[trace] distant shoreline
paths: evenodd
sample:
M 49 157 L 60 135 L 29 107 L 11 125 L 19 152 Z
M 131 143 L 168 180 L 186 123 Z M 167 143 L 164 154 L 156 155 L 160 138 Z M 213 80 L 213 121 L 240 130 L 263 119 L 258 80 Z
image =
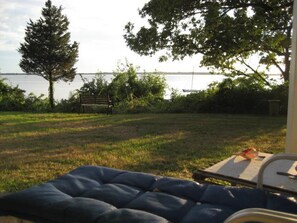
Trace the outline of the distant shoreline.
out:
M 145 74 L 158 73 L 164 75 L 199 75 L 225 75 L 223 74 L 217 74 L 206 72 L 168 72 L 157 71 L 153 72 L 137 72 L 137 74 L 142 75 L 140 74 Z M 81 76 L 88 75 L 94 75 L 99 74 L 108 75 L 112 75 L 115 73 L 113 72 L 100 72 L 96 73 L 78 73 L 75 75 L 83 75 Z M 7 75 L 5 76 L 12 75 L 32 75 L 39 76 L 35 74 L 19 73 L 0 73 L 0 77 L 2 75 Z M 279 76 L 282 74 L 269 74 L 269 76 Z

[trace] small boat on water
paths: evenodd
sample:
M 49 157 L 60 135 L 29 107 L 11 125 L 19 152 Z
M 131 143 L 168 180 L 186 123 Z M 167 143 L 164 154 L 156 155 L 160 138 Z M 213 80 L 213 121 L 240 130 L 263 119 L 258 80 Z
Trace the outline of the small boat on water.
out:
M 183 92 L 188 93 L 195 93 L 199 92 L 199 90 L 187 89 L 183 89 L 182 88 Z

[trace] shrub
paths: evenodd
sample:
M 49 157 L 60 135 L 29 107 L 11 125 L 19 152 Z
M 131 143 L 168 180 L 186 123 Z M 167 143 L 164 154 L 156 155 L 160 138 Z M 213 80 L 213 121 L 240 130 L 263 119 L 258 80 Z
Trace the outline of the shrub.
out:
M 81 94 L 102 95 L 109 94 L 110 98 L 111 98 L 115 105 L 114 112 L 121 113 L 130 113 L 151 112 L 157 110 L 154 106 L 162 101 L 165 94 L 166 83 L 165 78 L 156 72 L 154 73 L 145 73 L 141 75 L 137 75 L 137 68 L 127 62 L 124 64 L 120 64 L 117 69 L 114 73 L 114 77 L 110 84 L 109 84 L 104 80 L 104 76 L 98 73 L 95 78 L 90 81 L 87 80 L 82 77 L 84 84 L 77 92 Z M 67 102 L 63 102 L 64 104 Z M 62 106 L 60 102 L 60 106 Z
M 63 99 L 58 102 L 55 107 L 55 111 L 58 112 L 68 112 L 73 113 L 78 112 L 76 113 L 80 112 L 80 107 L 79 96 L 78 94 L 74 94 L 67 99 Z
M 39 96 L 37 96 L 32 93 L 30 93 L 25 99 L 25 111 L 36 112 L 45 112 L 50 111 L 49 101 L 48 98 L 43 98 L 45 97 L 43 94 Z
M 83 85 L 80 89 L 77 90 L 77 93 L 81 94 L 94 95 L 100 95 L 102 94 L 107 95 L 108 91 L 108 84 L 106 80 L 104 79 L 104 75 L 100 73 L 97 73 L 94 78 L 90 81 L 85 78 L 81 76 L 81 78 L 84 84 Z
M 147 104 L 153 101 L 157 101 L 163 99 L 165 94 L 166 82 L 164 77 L 157 73 L 148 73 L 150 74 L 145 73 L 140 76 L 137 75 L 137 69 L 133 65 L 126 62 L 126 64 L 121 64 L 114 73 L 114 78 L 110 84 L 108 88 L 112 98 L 114 102 L 118 102 L 138 100 L 148 100 Z
M 4 79 L 0 79 L 0 110 L 3 111 L 21 111 L 40 112 L 44 112 L 49 111 L 49 102 L 47 98 L 44 98 L 44 95 L 36 96 L 32 93 L 31 93 L 27 96 L 25 96 L 25 91 L 19 88 L 18 86 L 14 87 L 5 83 Z
M 289 87 L 289 83 L 287 82 L 281 85 L 277 85 L 272 87 L 270 94 L 270 98 L 268 99 L 275 99 L 280 100 L 280 114 L 285 115 L 287 114 L 288 106 L 288 101 Z
M 19 89 L 19 86 L 13 87 L 9 85 L 4 82 L 4 79 L 0 79 L 0 110 L 3 111 L 20 111 L 24 110 L 25 106 L 25 97 L 24 92 L 26 91 Z
M 240 78 L 234 79 L 228 78 L 219 83 L 214 83 L 210 85 L 209 89 L 201 91 L 184 96 L 174 94 L 168 106 L 164 106 L 167 112 L 194 112 L 217 113 L 247 114 L 269 114 L 269 105 L 268 100 L 273 99 L 280 99 L 280 110 L 281 114 L 286 114 L 287 107 L 288 89 L 287 84 L 274 86 L 268 88 L 263 84 L 255 81 L 251 78 Z

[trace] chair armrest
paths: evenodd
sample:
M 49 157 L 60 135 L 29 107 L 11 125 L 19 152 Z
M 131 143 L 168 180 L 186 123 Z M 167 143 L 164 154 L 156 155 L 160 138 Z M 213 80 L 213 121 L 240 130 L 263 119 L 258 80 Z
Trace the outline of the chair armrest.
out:
M 262 189 L 263 189 L 263 176 L 265 168 L 271 163 L 277 160 L 290 160 L 297 161 L 297 154 L 277 154 L 272 156 L 269 159 L 263 163 L 260 168 L 258 173 L 258 177 L 257 188 Z
M 258 208 L 247 208 L 249 209 L 244 209 L 237 212 L 227 218 L 224 222 L 225 223 L 239 223 L 248 222 L 253 221 L 251 222 L 271 223 L 297 223 L 297 215 L 288 213 L 270 210 L 266 209 Z

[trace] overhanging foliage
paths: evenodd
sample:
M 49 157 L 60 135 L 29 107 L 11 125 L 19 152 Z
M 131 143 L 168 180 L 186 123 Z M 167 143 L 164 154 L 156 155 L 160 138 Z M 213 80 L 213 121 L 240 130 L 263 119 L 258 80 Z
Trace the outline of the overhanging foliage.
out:
M 135 29 L 135 24 L 128 23 L 125 28 L 126 32 L 124 37 L 128 46 L 134 51 L 141 55 L 152 55 L 159 51 L 164 51 L 167 53 L 160 57 L 161 61 L 171 58 L 174 60 L 197 54 L 203 54 L 203 59 L 200 64 L 208 67 L 213 71 L 222 72 L 231 76 L 240 75 L 249 76 L 250 73 L 261 82 L 267 78 L 266 74 L 269 69 L 273 67 L 277 69 L 285 81 L 289 81 L 290 53 L 292 29 L 292 20 L 293 0 L 271 0 L 267 1 L 263 0 L 241 0 L 237 1 L 223 0 L 216 1 L 210 0 L 150 0 L 139 12 L 140 16 L 147 21 L 147 25 Z

